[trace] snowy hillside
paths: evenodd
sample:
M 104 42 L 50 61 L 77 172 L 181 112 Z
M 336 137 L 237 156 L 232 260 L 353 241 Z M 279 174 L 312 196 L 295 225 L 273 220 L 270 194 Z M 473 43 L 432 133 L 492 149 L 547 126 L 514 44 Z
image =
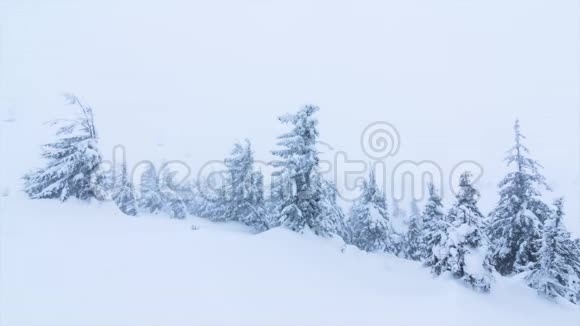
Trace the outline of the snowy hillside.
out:
M 4 326 L 85 325 L 421 325 L 539 325 L 576 326 L 580 318 L 580 309 L 564 300 L 558 304 L 541 297 L 522 280 L 522 275 L 503 277 L 496 273 L 490 294 L 479 293 L 445 274 L 437 278 L 421 263 L 402 259 L 381 250 L 385 239 L 394 239 L 391 229 L 402 230 L 408 227 L 402 217 L 393 217 L 393 228 L 388 220 L 384 199 L 373 185 L 369 198 L 358 202 L 359 209 L 349 213 L 369 214 L 371 224 L 382 225 L 385 233 L 372 241 L 380 246 L 366 252 L 337 240 L 314 235 L 306 228 L 303 234 L 279 227 L 257 234 L 254 229 L 235 222 L 215 223 L 206 218 L 171 219 L 166 214 L 130 216 L 125 214 L 111 201 L 78 201 L 72 198 L 63 203 L 56 200 L 30 200 L 22 190 L 22 175 L 33 167 L 43 165 L 38 158 L 38 143 L 54 138 L 30 116 L 22 114 L 3 120 L 1 156 L 13 158 L 2 163 L 0 207 L 0 324 Z M 467 271 L 476 276 L 469 268 L 481 266 L 483 258 L 473 263 L 473 256 L 466 256 Z M 380 215 L 372 208 L 375 204 L 383 210 Z M 467 194 L 476 193 L 467 182 Z M 377 234 L 364 235 L 363 240 L 368 240 Z M 442 207 L 432 209 L 443 214 Z M 335 205 L 330 199 L 325 205 Z M 456 230 L 464 230 L 459 223 Z
M 579 326 L 580 320 L 580 133 L 579 116 L 580 8 L 575 1 L 523 0 L 507 1 L 246 0 L 196 1 L 78 0 L 0 0 L 0 326 L 273 326 L 376 325 L 401 326 Z
M 576 326 L 580 317 L 578 309 L 570 305 L 557 305 L 540 298 L 519 280 L 499 278 L 491 295 L 478 294 L 453 280 L 435 279 L 421 265 L 384 254 L 368 254 L 351 247 L 344 248 L 339 242 L 277 229 L 254 236 L 238 224 L 214 224 L 202 219 L 172 220 L 161 217 L 144 216 L 136 218 L 125 216 L 110 204 L 59 203 L 54 201 L 29 201 L 17 195 L 2 199 L 1 270 L 2 285 L 0 307 L 2 325 L 258 325 L 446 325 L 545 325 Z M 192 225 L 198 226 L 199 230 L 192 230 Z

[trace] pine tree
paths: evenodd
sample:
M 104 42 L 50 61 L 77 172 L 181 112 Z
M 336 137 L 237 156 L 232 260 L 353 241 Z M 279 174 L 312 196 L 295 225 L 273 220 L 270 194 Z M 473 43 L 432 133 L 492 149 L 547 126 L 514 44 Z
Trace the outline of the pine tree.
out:
M 393 233 L 391 236 L 392 242 L 396 249 L 395 250 L 394 254 L 402 258 L 406 257 L 405 249 L 406 245 L 405 240 L 409 227 L 409 221 L 407 217 L 407 212 L 400 207 L 400 201 L 393 198 L 392 201 L 393 205 L 392 206 L 391 224 L 393 227 Z
M 461 175 L 460 184 L 460 190 L 456 197 L 456 203 L 450 210 L 446 219 L 448 225 L 445 234 L 433 250 L 432 265 L 432 271 L 436 276 L 449 271 L 455 278 L 461 280 L 479 291 L 486 292 L 490 290 L 492 278 L 492 269 L 486 254 L 488 243 L 484 232 L 485 228 L 482 215 L 477 206 L 477 202 L 479 198 L 479 192 L 471 185 L 471 173 L 467 172 Z
M 542 202 L 539 188 L 549 189 L 544 178 L 539 172 L 540 165 L 525 155 L 530 152 L 522 143 L 524 136 L 520 131 L 519 121 L 516 121 L 514 126 L 515 134 L 515 145 L 508 153 L 506 160 L 508 166 L 515 165 L 515 171 L 509 173 L 499 184 L 500 199 L 498 205 L 490 214 L 489 236 L 492 242 L 492 262 L 498 272 L 505 276 L 525 271 L 538 261 L 539 241 L 543 235 L 541 230 L 543 221 L 551 215 L 550 208 Z
M 202 192 L 201 186 L 197 180 L 191 180 L 183 187 L 188 189 L 188 194 L 185 202 L 187 210 L 187 214 L 200 217 L 204 217 L 203 212 L 204 205 L 205 201 L 205 197 Z
M 433 247 L 437 244 L 443 242 L 443 239 L 446 233 L 447 225 L 444 214 L 442 200 L 437 191 L 432 183 L 428 184 L 429 196 L 422 215 L 422 224 L 423 228 L 422 235 L 422 245 L 423 259 L 425 259 L 426 265 L 431 266 L 435 263 L 432 259 L 433 257 Z
M 403 221 L 401 222 L 406 223 L 407 212 L 402 209 L 401 208 L 398 200 L 393 199 L 393 204 L 392 215 L 393 219 L 397 219 Z
M 371 172 L 368 180 L 363 182 L 361 196 L 356 200 L 351 209 L 350 220 L 352 231 L 352 243 L 361 249 L 369 252 L 380 251 L 384 251 L 395 254 L 399 251 L 392 237 L 394 233 L 389 217 L 386 198 L 377 185 L 373 171 Z
M 133 216 L 137 216 L 137 202 L 135 197 L 135 193 L 133 185 L 129 179 L 127 172 L 127 168 L 125 162 L 121 166 L 121 170 L 119 174 L 115 176 L 116 179 L 114 183 L 115 188 L 114 190 L 113 199 L 115 203 L 120 210 L 127 215 Z
M 409 226 L 408 231 L 405 237 L 404 246 L 404 256 L 408 259 L 418 261 L 422 260 L 424 255 L 423 250 L 423 227 L 421 217 L 419 210 L 418 205 L 416 200 L 412 200 L 411 203 L 409 221 Z
M 575 244 L 579 251 L 580 254 L 580 238 L 576 238 L 574 241 Z
M 75 96 L 71 95 L 66 98 L 71 105 L 77 105 L 80 112 L 74 119 L 62 119 L 53 121 L 52 126 L 58 126 L 57 134 L 58 139 L 55 143 L 45 144 L 42 149 L 42 157 L 49 161 L 45 169 L 39 169 L 24 176 L 24 190 L 32 199 L 47 198 L 57 198 L 64 201 L 72 196 L 82 200 L 87 200 L 91 198 L 100 198 L 99 187 L 105 180 L 104 176 L 100 169 L 102 159 L 97 147 L 97 135 L 94 123 L 93 112 L 91 108 L 82 104 Z
M 282 171 L 277 171 L 271 174 L 272 178 L 270 184 L 270 195 L 266 200 L 266 206 L 268 214 L 270 217 L 270 223 L 269 221 L 270 228 L 281 227 L 280 214 L 286 204 L 292 200 L 293 196 L 293 181 L 285 175 Z
M 326 227 L 330 224 L 324 221 L 325 215 L 321 204 L 322 196 L 322 190 L 315 181 L 319 172 L 319 160 L 316 145 L 319 134 L 317 127 L 318 122 L 314 115 L 319 109 L 314 106 L 306 106 L 294 114 L 290 114 L 280 117 L 281 123 L 292 125 L 292 130 L 278 137 L 278 145 L 283 148 L 271 152 L 280 159 L 271 164 L 279 170 L 272 176 L 277 180 L 277 190 L 286 191 L 291 189 L 287 186 L 292 184 L 292 194 L 277 194 L 284 201 L 277 204 L 279 224 L 284 226 L 294 231 L 300 232 L 307 228 L 311 229 L 315 234 L 323 236 L 331 236 L 335 231 Z
M 183 196 L 189 193 L 189 188 L 181 184 L 175 182 L 176 171 L 167 171 L 162 171 L 161 176 L 160 193 L 163 200 L 163 211 L 172 218 L 183 219 L 187 216 L 187 208 L 186 201 Z
M 267 218 L 267 213 L 265 208 L 263 190 L 263 175 L 259 172 L 254 170 L 254 159 L 250 141 L 246 140 L 244 144 L 236 143 L 230 157 L 225 160 L 225 164 L 228 174 L 224 192 L 225 196 L 218 204 L 224 207 L 223 213 L 219 218 L 220 220 L 231 221 L 239 221 L 259 231 L 263 231 L 268 229 Z
M 580 257 L 576 246 L 565 226 L 563 220 L 563 199 L 558 199 L 554 204 L 555 209 L 553 215 L 545 221 L 543 234 L 539 256 L 539 260 L 534 266 L 526 277 L 527 282 L 529 286 L 535 289 L 542 295 L 552 298 L 563 298 L 573 303 L 577 303 L 580 296 Z
M 163 199 L 159 187 L 159 182 L 157 174 L 153 165 L 152 164 L 148 164 L 146 169 L 141 176 L 140 187 L 138 202 L 138 206 L 144 211 L 148 213 L 155 214 L 161 212 L 163 209 Z
M 339 235 L 346 243 L 350 243 L 351 239 L 351 231 L 347 223 L 347 219 L 342 209 L 337 203 L 338 192 L 336 188 L 335 184 L 323 178 L 320 174 L 315 174 L 315 186 L 319 189 L 321 194 L 320 198 L 321 216 L 318 220 L 322 225 L 315 225 L 315 229 L 326 230 L 331 234 Z
M 252 174 L 252 184 L 251 182 L 252 190 L 248 192 L 251 194 L 249 202 L 251 203 L 250 207 L 253 212 L 252 214 L 248 214 L 242 222 L 247 225 L 258 231 L 265 231 L 270 228 L 271 218 L 268 211 L 264 194 L 264 177 L 261 171 L 254 171 Z
M 226 187 L 224 184 L 220 185 L 212 185 L 210 180 L 206 179 L 205 181 L 199 181 L 197 184 L 198 194 L 199 196 L 196 200 L 196 206 L 194 207 L 189 206 L 189 209 L 194 211 L 194 214 L 201 217 L 204 217 L 216 222 L 222 222 L 226 221 L 227 207 L 224 203 L 227 196 Z M 223 178 L 225 179 L 226 170 L 224 172 Z M 205 188 L 211 185 L 210 189 Z

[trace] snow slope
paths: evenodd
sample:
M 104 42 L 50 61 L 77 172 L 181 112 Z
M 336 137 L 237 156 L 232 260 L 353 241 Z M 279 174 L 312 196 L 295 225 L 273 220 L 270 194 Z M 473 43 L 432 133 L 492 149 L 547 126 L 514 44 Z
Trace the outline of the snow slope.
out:
M 380 254 L 367 254 L 351 247 L 344 249 L 339 241 L 318 238 L 309 234 L 299 235 L 283 229 L 275 229 L 255 236 L 238 224 L 215 224 L 201 219 L 173 220 L 159 216 L 127 217 L 108 204 L 71 202 L 64 204 L 54 201 L 28 200 L 18 193 L 0 199 L 1 224 L 0 324 L 5 326 L 46 325 L 401 325 L 543 325 L 576 326 L 580 320 L 580 310 L 570 305 L 559 305 L 543 300 L 517 280 L 500 278 L 490 295 L 477 294 L 451 279 L 435 279 L 419 264 Z

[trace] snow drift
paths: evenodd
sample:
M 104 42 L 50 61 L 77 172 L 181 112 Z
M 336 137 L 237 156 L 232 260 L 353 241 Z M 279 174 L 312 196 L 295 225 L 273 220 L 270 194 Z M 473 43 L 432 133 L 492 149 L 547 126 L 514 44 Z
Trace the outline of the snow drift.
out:
M 24 199 L 24 193 L 1 198 L 1 325 L 339 325 L 523 325 L 577 325 L 580 318 L 579 308 L 566 304 L 554 304 L 539 297 L 519 279 L 499 278 L 490 295 L 479 294 L 451 279 L 434 277 L 419 264 L 383 254 L 367 254 L 336 240 L 319 238 L 311 234 L 297 234 L 281 228 L 255 235 L 239 224 L 218 224 L 196 218 L 177 220 L 159 216 L 128 217 L 111 204 L 71 202 L 64 204 L 54 201 Z

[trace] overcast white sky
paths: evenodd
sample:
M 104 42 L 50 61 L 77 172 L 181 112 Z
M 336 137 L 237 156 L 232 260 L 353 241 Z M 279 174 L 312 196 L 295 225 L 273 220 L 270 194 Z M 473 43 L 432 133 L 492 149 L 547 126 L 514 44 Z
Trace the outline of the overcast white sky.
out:
M 401 151 L 392 160 L 434 160 L 447 171 L 460 160 L 474 160 L 484 166 L 482 208 L 486 212 L 497 199 L 495 186 L 506 170 L 501 159 L 512 144 L 512 121 L 519 116 L 533 156 L 545 166 L 544 173 L 555 190 L 547 197 L 566 196 L 570 228 L 580 233 L 580 51 L 579 4 L 576 0 L 444 1 L 417 0 L 407 1 L 283 1 L 164 1 L 0 0 L 0 113 L 15 116 L 20 131 L 26 130 L 26 139 L 4 139 L 3 146 L 19 147 L 23 154 L 14 160 L 17 173 L 3 173 L 6 180 L 37 164 L 38 144 L 44 141 L 47 134 L 40 122 L 70 112 L 59 94 L 73 91 L 95 108 L 103 153 L 108 157 L 114 144 L 124 144 L 130 161 L 165 158 L 187 160 L 195 169 L 208 160 L 223 158 L 235 140 L 249 138 L 255 145 L 257 158 L 267 160 L 277 135 L 284 130 L 275 117 L 309 103 L 320 105 L 321 139 L 354 158 L 366 159 L 359 146 L 360 133 L 366 125 L 378 120 L 391 122 L 401 134 Z

